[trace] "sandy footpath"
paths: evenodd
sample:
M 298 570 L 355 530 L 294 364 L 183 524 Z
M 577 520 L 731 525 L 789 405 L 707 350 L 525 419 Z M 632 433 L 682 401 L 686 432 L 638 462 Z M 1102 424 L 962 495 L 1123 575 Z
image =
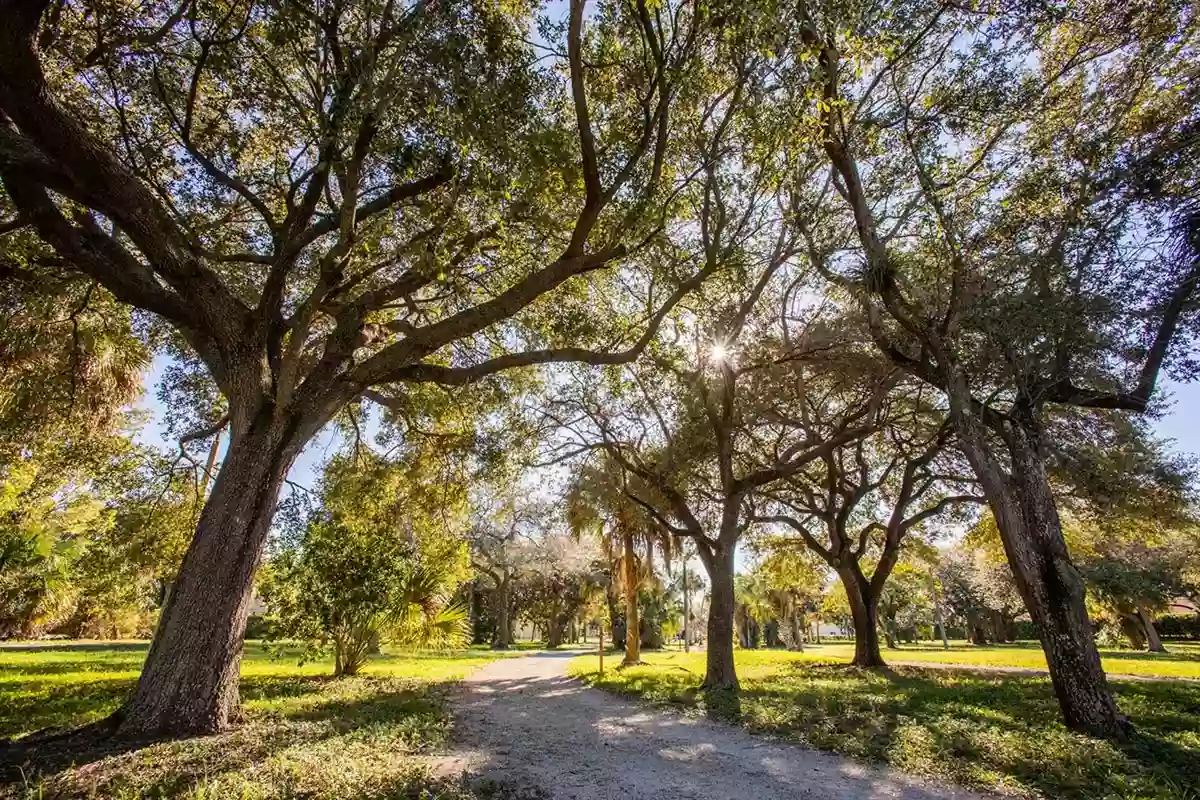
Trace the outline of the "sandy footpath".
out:
M 882 798 L 921 800 L 984 797 L 964 790 L 938 786 L 879 767 L 863 765 L 842 757 L 754 737 L 738 728 L 653 708 L 584 686 L 565 677 L 566 665 L 576 652 L 504 659 L 490 663 L 466 678 L 454 698 L 456 726 L 454 752 L 438 761 L 439 772 L 464 773 L 494 782 L 519 796 L 560 800 L 767 800 Z

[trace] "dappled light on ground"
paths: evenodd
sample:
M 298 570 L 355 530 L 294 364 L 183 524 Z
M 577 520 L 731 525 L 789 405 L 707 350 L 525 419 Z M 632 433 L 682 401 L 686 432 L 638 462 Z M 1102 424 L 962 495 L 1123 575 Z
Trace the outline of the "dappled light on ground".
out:
M 66 741 L 28 750 L 18 743 L 0 751 L 5 786 L 0 797 L 329 797 L 416 797 L 424 789 L 435 789 L 444 799 L 470 795 L 457 781 L 435 778 L 425 756 L 444 744 L 451 727 L 444 700 L 451 681 L 496 656 L 484 651 L 392 655 L 376 658 L 361 677 L 332 680 L 327 661 L 298 665 L 295 660 L 270 660 L 259 647 L 250 646 L 243 667 L 242 695 L 246 719 L 237 728 L 222 735 L 161 742 L 91 744 Z M 68 645 L 37 649 L 0 648 L 0 704 L 4 734 L 25 733 L 50 726 L 73 726 L 97 719 L 115 709 L 136 679 L 145 645 L 100 650 Z
M 1069 733 L 1060 725 L 1057 706 L 1048 678 L 902 667 L 870 671 L 775 651 L 739 651 L 738 666 L 742 689 L 738 694 L 705 695 L 695 690 L 703 671 L 703 655 L 649 654 L 647 666 L 595 675 L 595 659 L 579 658 L 571 669 L 589 683 L 693 713 L 719 717 L 755 732 L 781 736 L 821 749 L 886 763 L 908 772 L 948 779 L 966 785 L 1017 793 L 1043 792 L 1053 797 L 1106 798 L 1176 798 L 1200 771 L 1200 685 L 1180 682 L 1113 681 L 1121 705 L 1139 729 L 1131 743 L 1120 746 Z
M 839 798 L 901 797 L 915 800 L 971 795 L 925 784 L 902 775 L 801 748 L 765 742 L 724 724 L 667 713 L 591 690 L 563 676 L 567 663 L 563 656 L 537 657 L 493 663 L 468 677 L 463 686 L 455 738 L 458 748 L 456 767 L 498 786 L 519 790 L 531 786 L 551 787 L 549 796 L 590 800 L 693 798 L 697 800 L 771 800 L 804 796 Z

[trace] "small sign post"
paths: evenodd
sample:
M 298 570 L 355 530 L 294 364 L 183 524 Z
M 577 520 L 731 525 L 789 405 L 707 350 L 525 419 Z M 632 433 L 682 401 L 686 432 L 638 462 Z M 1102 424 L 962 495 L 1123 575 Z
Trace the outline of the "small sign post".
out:
M 601 623 L 599 627 L 600 628 L 599 639 L 599 648 L 598 652 L 599 656 L 599 673 L 602 677 L 604 673 L 604 635 L 603 624 Z

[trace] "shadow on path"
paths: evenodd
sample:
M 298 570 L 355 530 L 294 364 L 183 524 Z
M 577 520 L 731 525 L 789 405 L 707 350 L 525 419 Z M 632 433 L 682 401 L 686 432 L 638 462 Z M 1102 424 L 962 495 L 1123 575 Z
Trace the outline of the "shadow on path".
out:
M 465 679 L 455 699 L 458 751 L 441 762 L 445 772 L 463 771 L 517 793 L 535 792 L 529 796 L 581 800 L 676 800 L 750 800 L 882 798 L 917 800 L 957 797 L 977 799 L 980 795 L 952 788 L 937 788 L 884 768 L 863 765 L 841 757 L 754 736 L 730 726 L 660 710 L 589 688 L 564 676 L 567 661 L 576 654 L 539 654 L 491 663 Z

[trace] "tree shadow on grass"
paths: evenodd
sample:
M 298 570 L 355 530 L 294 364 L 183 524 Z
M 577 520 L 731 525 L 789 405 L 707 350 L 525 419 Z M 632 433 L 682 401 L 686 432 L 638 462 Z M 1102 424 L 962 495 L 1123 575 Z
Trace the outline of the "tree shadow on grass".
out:
M 0 645 L 0 656 L 6 653 L 27 653 L 31 652 L 42 653 L 86 653 L 99 652 L 144 653 L 148 651 L 149 643 L 143 641 L 131 642 L 98 641 L 96 642 L 77 642 L 66 644 L 38 644 Z
M 1170 796 L 1170 786 L 1188 782 L 1200 771 L 1200 754 L 1173 738 L 1195 728 L 1200 717 L 1200 690 L 1183 685 L 1122 682 L 1115 686 L 1119 701 L 1140 729 L 1138 735 L 1126 743 L 1101 742 L 1068 732 L 1061 724 L 1057 702 L 1048 678 L 1017 678 L 901 667 L 871 671 L 847 666 L 795 664 L 761 681 L 748 681 L 742 692 L 742 724 L 748 728 L 792 737 L 815 747 L 885 762 L 907 771 L 940 774 L 962 783 L 979 786 L 1018 785 L 1063 797 L 1106 797 L 1125 785 L 1149 797 Z
M 910 666 L 866 670 L 843 664 L 789 662 L 766 676 L 744 679 L 739 693 L 703 693 L 671 670 L 639 675 L 613 685 L 617 690 L 657 702 L 700 711 L 708 717 L 833 752 L 888 763 L 903 771 L 947 778 L 960 784 L 992 789 L 1000 785 L 1071 799 L 1113 796 L 1178 797 L 1177 787 L 1191 785 L 1200 771 L 1200 687 L 1191 684 L 1113 681 L 1119 703 L 1139 730 L 1128 743 L 1102 742 L 1069 732 L 1065 727 L 1048 677 L 1001 675 L 961 670 L 948 671 Z
M 136 683 L 136 678 L 117 678 L 94 679 L 84 683 L 69 684 L 56 681 L 23 680 L 10 692 L 4 684 L 0 684 L 0 695 L 3 699 L 3 708 L 0 712 L 0 744 L 5 738 L 50 729 L 64 729 L 93 721 L 115 711 Z
M 385 678 L 331 679 L 323 676 L 281 677 L 247 678 L 242 681 L 245 715 L 243 722 L 229 732 L 203 737 L 118 740 L 102 731 L 44 743 L 24 744 L 19 741 L 0 750 L 0 786 L 16 787 L 33 796 L 56 797 L 129 795 L 134 796 L 173 796 L 203 785 L 215 796 L 240 795 L 239 785 L 296 781 L 313 785 L 374 769 L 380 779 L 409 781 L 412 765 L 403 762 L 407 756 L 444 741 L 449 722 L 441 704 L 446 687 Z M 293 789 L 275 788 L 284 795 Z

